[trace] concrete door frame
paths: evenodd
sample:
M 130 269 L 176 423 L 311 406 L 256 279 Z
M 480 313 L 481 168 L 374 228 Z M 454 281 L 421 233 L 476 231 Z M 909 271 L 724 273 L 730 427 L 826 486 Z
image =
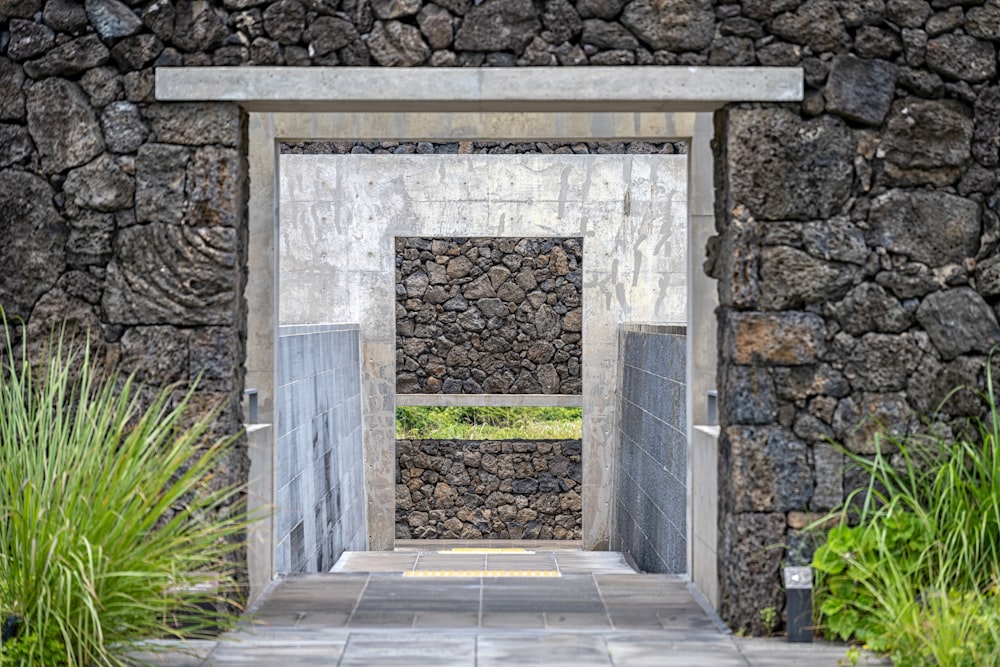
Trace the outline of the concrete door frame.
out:
M 698 270 L 705 242 L 714 230 L 714 193 L 711 144 L 713 111 L 732 101 L 801 101 L 803 91 L 801 68 L 718 68 L 706 67 L 463 69 L 293 68 L 248 68 L 172 68 L 156 70 L 156 96 L 159 101 L 234 101 L 250 112 L 250 179 L 249 214 L 247 384 L 260 391 L 260 420 L 275 423 L 278 251 L 274 236 L 278 218 L 277 142 L 283 140 L 328 139 L 532 139 L 687 139 L 690 143 L 688 237 L 688 378 L 687 435 L 690 450 L 694 425 L 706 422 L 706 391 L 714 386 L 716 365 L 714 308 L 716 304 L 715 284 Z M 260 521 L 247 540 L 252 598 L 273 578 L 273 525 Z M 271 430 L 269 447 L 265 438 L 250 447 L 252 502 L 266 504 L 273 497 L 274 445 L 276 429 Z M 392 504 L 392 487 L 369 490 L 368 507 Z M 693 564 L 691 470 L 688 466 L 689 569 Z M 371 540 L 368 548 L 391 548 L 391 537 Z

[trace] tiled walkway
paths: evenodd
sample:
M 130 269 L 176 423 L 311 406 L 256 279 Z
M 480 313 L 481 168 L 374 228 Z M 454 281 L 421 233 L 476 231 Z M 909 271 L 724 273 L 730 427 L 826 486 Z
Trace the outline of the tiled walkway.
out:
M 532 549 L 525 553 L 401 550 L 394 552 L 346 554 L 331 574 L 291 576 L 271 588 L 250 622 L 216 643 L 197 646 L 196 656 L 162 656 L 156 661 L 180 667 L 196 665 L 286 667 L 306 666 L 353 667 L 512 667 L 516 666 L 573 667 L 835 667 L 845 654 L 845 647 L 825 644 L 789 644 L 781 640 L 742 640 L 720 630 L 719 622 L 704 610 L 695 593 L 680 577 L 637 573 L 616 553 Z

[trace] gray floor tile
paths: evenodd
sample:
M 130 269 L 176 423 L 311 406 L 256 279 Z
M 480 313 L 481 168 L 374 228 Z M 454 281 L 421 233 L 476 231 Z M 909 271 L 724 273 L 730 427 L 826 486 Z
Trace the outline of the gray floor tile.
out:
M 546 628 L 555 630 L 576 629 L 591 629 L 597 631 L 608 631 L 612 629 L 611 623 L 605 613 L 593 613 L 562 612 L 558 613 L 544 613 Z
M 215 648 L 216 641 L 186 641 L 185 642 L 167 641 L 148 643 L 148 650 L 139 650 L 129 653 L 130 657 L 138 664 L 165 667 L 200 667 Z
M 363 611 L 359 610 L 351 618 L 349 622 L 349 627 L 354 628 L 393 627 L 391 628 L 412 628 L 415 620 L 416 614 L 411 611 Z
M 642 641 L 625 641 L 609 638 L 607 644 L 612 663 L 616 667 L 747 667 L 747 663 L 731 643 L 703 644 L 692 642 L 676 642 L 658 641 L 649 639 Z M 811 663 L 800 663 L 800 667 L 812 667 Z
M 627 611 L 623 613 L 618 613 L 608 612 L 613 628 L 617 631 L 642 630 L 662 630 L 663 627 L 658 616 L 654 613 L 636 613 L 633 611 Z
M 486 566 L 486 555 L 424 554 L 419 557 L 414 567 L 415 570 L 483 570 Z
M 545 617 L 543 613 L 537 612 L 526 612 L 522 611 L 512 612 L 497 612 L 483 611 L 481 618 L 481 627 L 486 628 L 514 628 L 535 629 L 540 630 L 545 628 Z
M 550 553 L 544 554 L 524 555 L 490 554 L 486 556 L 486 564 L 490 569 L 499 570 L 554 570 L 558 568 L 554 556 Z
M 602 638 L 588 635 L 547 633 L 543 635 L 479 635 L 477 642 L 477 667 L 611 667 L 606 644 Z
M 220 641 L 211 656 L 201 661 L 212 645 L 193 657 L 171 653 L 153 659 L 164 667 L 258 666 L 263 667 L 335 666 L 339 667 L 413 665 L 433 667 L 473 667 L 478 649 L 479 661 L 474 667 L 514 667 L 522 666 L 617 667 L 832 667 L 846 654 L 846 646 L 824 644 L 789 644 L 781 640 L 741 639 L 719 632 L 711 618 L 698 605 L 684 581 L 675 576 L 634 574 L 619 555 L 573 551 L 526 555 L 522 561 L 508 554 L 428 560 L 424 564 L 451 563 L 464 567 L 501 567 L 505 569 L 536 569 L 555 558 L 571 570 L 559 578 L 405 578 L 399 568 L 417 561 L 418 551 L 401 554 L 357 554 L 352 566 L 370 569 L 374 574 L 302 575 L 287 577 L 269 592 L 255 616 Z M 861 665 L 887 664 L 872 658 L 863 658 Z
M 345 552 L 330 571 L 337 573 L 368 572 L 403 572 L 412 568 L 419 555 L 415 552 L 406 553 L 400 552 Z
M 415 612 L 478 612 L 480 595 L 480 579 L 417 579 L 385 578 L 373 575 L 356 609 L 355 614 L 366 612 L 387 612 L 405 610 Z
M 845 658 L 848 647 L 844 644 L 819 641 L 804 644 L 788 642 L 781 638 L 733 638 L 734 644 L 743 655 L 750 667 L 798 667 L 804 664 L 803 656 L 807 656 L 809 667 L 836 667 L 841 664 L 851 664 Z M 857 665 L 892 665 L 889 661 L 869 653 L 864 653 Z
M 414 628 L 478 628 L 481 617 L 477 610 L 472 612 L 420 612 L 415 615 Z
M 286 644 L 273 643 L 265 644 L 246 644 L 242 645 L 230 644 L 220 645 L 209 659 L 208 664 L 214 666 L 236 667 L 270 665 L 281 665 L 281 667 L 337 667 L 345 647 L 343 642 L 328 643 L 327 642 Z
M 657 616 L 665 629 L 685 630 L 703 630 L 717 632 L 714 622 L 697 606 L 693 608 L 688 607 L 657 612 Z
M 338 667 L 411 667 L 416 665 L 442 667 L 474 667 L 476 653 L 475 636 L 453 637 L 439 635 L 428 637 L 407 636 L 403 637 L 391 634 L 351 634 Z

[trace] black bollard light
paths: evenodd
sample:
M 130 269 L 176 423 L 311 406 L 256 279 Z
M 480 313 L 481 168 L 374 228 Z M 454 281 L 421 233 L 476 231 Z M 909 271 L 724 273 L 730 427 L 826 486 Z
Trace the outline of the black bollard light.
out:
M 786 591 L 787 637 L 789 642 L 803 643 L 812 642 L 813 638 L 812 611 L 812 603 L 811 599 L 813 579 L 813 573 L 810 567 L 793 566 L 784 568 L 784 582 Z

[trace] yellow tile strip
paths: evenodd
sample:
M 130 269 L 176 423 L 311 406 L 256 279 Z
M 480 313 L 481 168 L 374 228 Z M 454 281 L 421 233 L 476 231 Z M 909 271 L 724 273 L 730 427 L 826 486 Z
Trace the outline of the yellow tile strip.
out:
M 475 578 L 486 577 L 561 577 L 560 571 L 555 570 L 410 570 L 403 573 L 403 577 L 471 577 Z
M 534 554 L 534 551 L 521 548 L 501 548 L 479 547 L 460 547 L 444 551 L 439 551 L 436 553 L 483 554 Z

